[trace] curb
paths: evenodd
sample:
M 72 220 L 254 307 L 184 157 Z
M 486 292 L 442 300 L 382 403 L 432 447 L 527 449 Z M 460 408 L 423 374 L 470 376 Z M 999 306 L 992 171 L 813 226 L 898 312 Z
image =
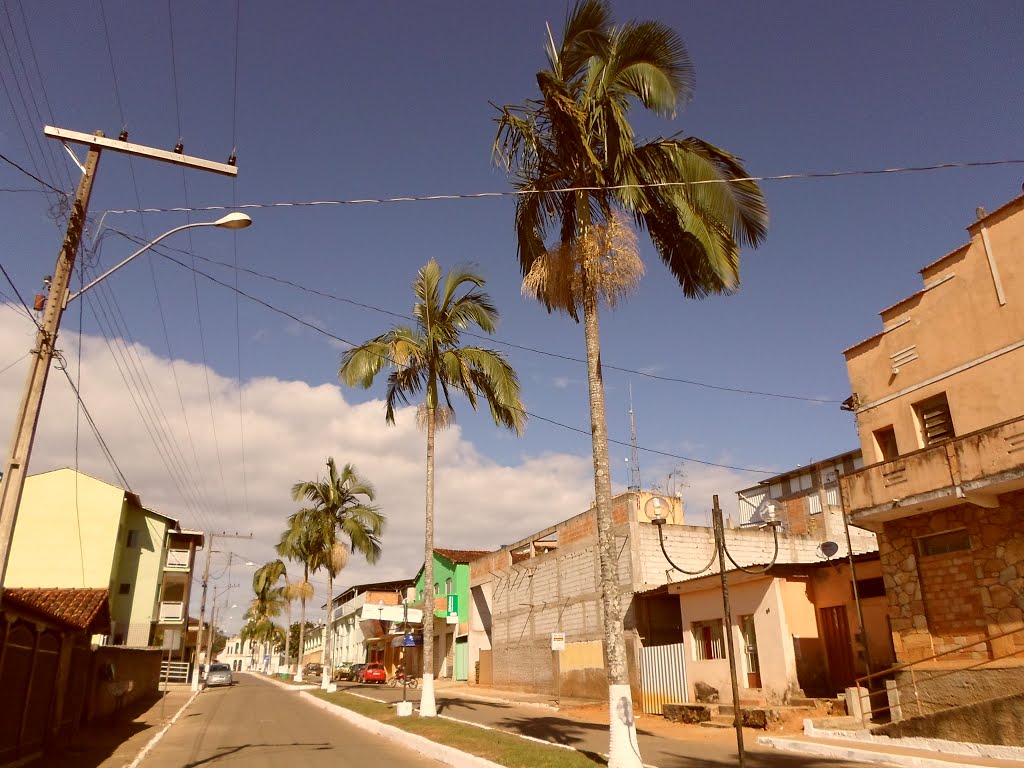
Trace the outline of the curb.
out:
M 247 671 L 241 673 L 251 675 L 261 680 L 285 689 L 295 691 L 314 690 L 320 687 L 317 685 L 296 684 L 287 683 L 277 679 L 272 676 Z
M 947 760 L 871 750 L 831 744 L 816 743 L 799 740 L 776 737 L 759 737 L 756 743 L 786 752 L 804 754 L 827 758 L 872 764 L 876 765 L 903 766 L 910 768 L 953 768 L 966 765 L 955 760 Z
M 825 729 L 817 727 L 811 722 L 805 720 L 804 733 L 807 737 L 841 741 L 880 748 L 894 747 L 936 752 L 940 754 L 957 755 L 978 759 L 1024 761 L 1024 747 L 952 741 L 931 737 L 891 737 L 884 735 L 877 735 L 865 730 L 854 731 L 834 729 Z
M 201 691 L 194 691 L 182 707 L 175 713 L 167 724 L 157 732 L 143 748 L 133 761 L 126 766 L 126 768 L 136 768 L 161 739 L 170 727 L 174 725 L 183 712 L 192 704 Z
M 315 706 L 347 722 L 371 733 L 381 736 L 433 759 L 455 768 L 504 768 L 498 764 L 480 757 L 466 753 L 394 727 L 384 724 L 318 698 L 303 691 L 300 696 Z

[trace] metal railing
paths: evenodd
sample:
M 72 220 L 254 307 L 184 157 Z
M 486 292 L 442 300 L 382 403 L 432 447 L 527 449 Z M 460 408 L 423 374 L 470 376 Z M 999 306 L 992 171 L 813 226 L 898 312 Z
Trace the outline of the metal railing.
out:
M 159 607 L 159 622 L 163 623 L 182 622 L 184 614 L 184 604 L 180 601 L 162 601 Z
M 992 641 L 1024 633 L 1024 626 L 987 636 L 973 642 L 966 643 L 922 659 L 895 665 L 887 669 L 857 678 L 854 684 L 858 692 L 864 690 L 868 693 L 860 693 L 859 711 L 863 728 L 877 714 L 888 712 L 893 722 L 903 719 L 900 693 L 901 689 L 912 693 L 917 716 L 925 715 L 921 699 L 921 687 L 947 677 L 971 671 L 1024 654 L 1024 646 L 1015 645 L 1012 651 L 996 655 L 965 665 L 958 664 L 953 668 L 921 670 L 922 666 L 980 645 L 991 647 Z M 886 681 L 887 704 L 879 707 L 871 707 L 871 697 L 870 682 L 879 678 L 894 678 Z M 910 685 L 899 686 L 894 677 L 902 672 L 909 672 Z M 927 671 L 928 675 L 919 680 L 918 673 Z

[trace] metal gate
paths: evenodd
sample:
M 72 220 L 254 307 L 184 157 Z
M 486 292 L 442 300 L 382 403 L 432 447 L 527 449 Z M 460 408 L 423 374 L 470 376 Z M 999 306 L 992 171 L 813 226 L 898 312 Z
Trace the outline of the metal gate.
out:
M 683 643 L 641 648 L 641 673 L 642 707 L 644 714 L 663 714 L 663 705 L 670 703 L 686 703 L 688 699 L 685 664 L 685 652 Z
M 160 680 L 162 684 L 165 680 L 170 683 L 186 683 L 190 681 L 190 670 L 191 666 L 189 662 L 173 662 L 162 661 L 161 665 Z

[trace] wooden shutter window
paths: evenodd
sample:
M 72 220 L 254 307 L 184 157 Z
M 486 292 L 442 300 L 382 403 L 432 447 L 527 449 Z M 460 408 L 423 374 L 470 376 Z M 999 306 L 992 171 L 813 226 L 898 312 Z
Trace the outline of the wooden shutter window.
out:
M 917 404 L 916 408 L 920 422 L 925 446 L 929 446 L 942 441 L 955 437 L 955 433 L 946 396 L 944 393 Z

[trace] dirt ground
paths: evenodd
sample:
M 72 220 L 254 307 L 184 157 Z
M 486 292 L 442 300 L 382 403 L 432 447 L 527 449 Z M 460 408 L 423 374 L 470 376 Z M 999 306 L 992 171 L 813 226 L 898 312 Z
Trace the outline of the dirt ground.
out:
M 637 717 L 637 728 L 660 736 L 689 741 L 700 741 L 709 743 L 732 742 L 735 738 L 735 731 L 732 727 L 722 728 L 672 722 L 659 715 L 645 714 L 639 713 Z M 781 719 L 771 722 L 763 734 L 795 734 L 803 732 L 803 720 L 808 717 L 825 717 L 825 712 L 814 712 L 810 710 L 780 710 Z M 603 704 L 562 708 L 559 715 L 581 722 L 600 724 L 608 724 L 608 709 Z M 745 729 L 750 734 L 762 734 L 759 729 Z

